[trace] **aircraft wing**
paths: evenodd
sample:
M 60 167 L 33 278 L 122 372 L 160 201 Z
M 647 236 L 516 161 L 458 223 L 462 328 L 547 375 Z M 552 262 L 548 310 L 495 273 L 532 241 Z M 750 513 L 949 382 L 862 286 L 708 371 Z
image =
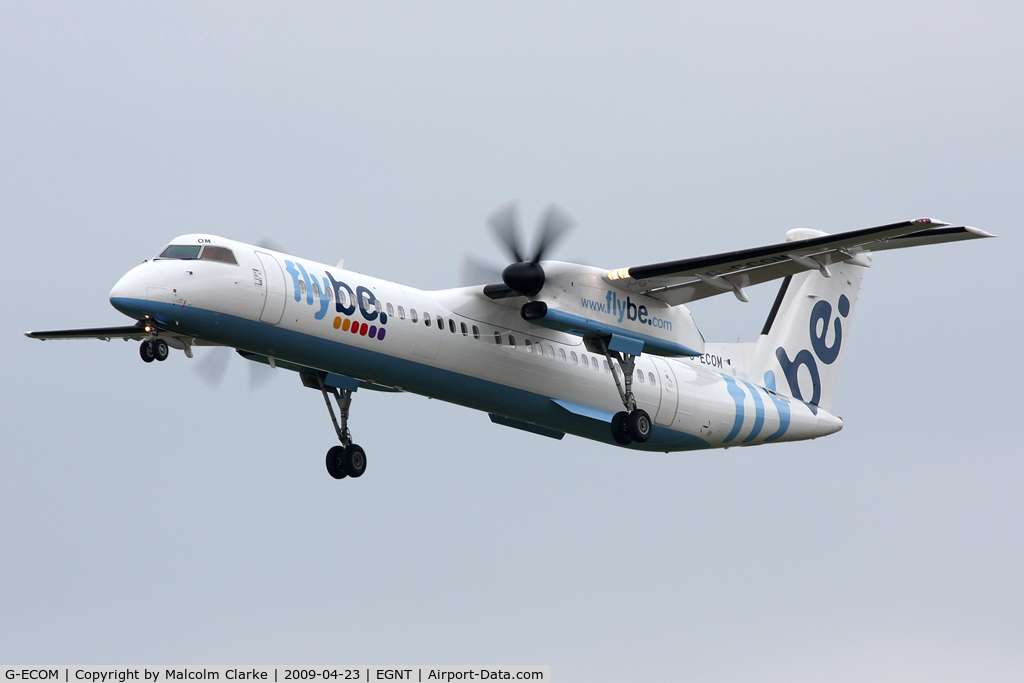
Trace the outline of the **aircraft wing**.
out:
M 98 339 L 109 341 L 114 338 L 121 338 L 125 340 L 141 340 L 151 336 L 149 331 L 142 325 L 118 327 L 91 328 L 64 330 L 38 331 L 25 332 L 25 336 L 35 339 L 45 340 L 60 339 Z
M 742 302 L 747 300 L 744 288 L 815 268 L 829 277 L 828 265 L 835 263 L 848 262 L 866 267 L 870 266 L 869 252 L 873 251 L 988 237 L 992 235 L 972 227 L 956 226 L 926 218 L 835 234 L 826 234 L 815 231 L 791 231 L 790 241 L 768 246 L 675 261 L 610 270 L 604 277 L 609 284 L 625 291 L 645 294 L 671 305 L 676 305 L 732 291 Z
M 35 339 L 48 340 L 98 339 L 108 341 L 113 339 L 134 340 L 143 340 L 152 337 L 151 328 L 155 328 L 161 337 L 167 340 L 174 348 L 185 349 L 187 355 L 191 357 L 191 346 L 219 346 L 219 344 L 186 335 L 178 334 L 155 325 L 153 320 L 147 322 L 141 321 L 135 325 L 130 326 L 40 331 L 24 332 L 25 336 Z

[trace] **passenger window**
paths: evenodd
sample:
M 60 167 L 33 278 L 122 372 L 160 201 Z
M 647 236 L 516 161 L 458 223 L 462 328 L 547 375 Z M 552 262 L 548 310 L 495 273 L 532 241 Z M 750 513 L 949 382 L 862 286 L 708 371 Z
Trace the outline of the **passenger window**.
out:
M 391 303 L 390 302 L 386 304 L 387 313 L 389 317 L 393 317 L 394 315 L 394 310 Z
M 319 298 L 320 296 L 320 292 L 318 284 L 315 282 L 313 282 L 312 287 L 313 294 L 314 298 Z
M 566 354 L 563 348 L 559 348 L 558 352 L 559 354 L 559 361 L 565 363 L 566 361 Z
M 500 346 L 502 344 L 501 339 L 501 334 L 496 330 L 494 333 L 494 337 L 496 344 L 496 345 Z
M 215 246 L 206 246 L 203 251 L 201 259 L 206 260 L 212 260 L 237 265 L 237 262 L 231 251 L 227 248 Z
M 403 320 L 406 318 L 405 309 L 400 304 L 398 307 L 398 311 L 399 319 Z
M 378 314 L 382 313 L 382 308 L 380 300 L 379 299 L 374 301 L 374 306 Z
M 604 361 L 603 362 L 603 367 L 606 374 L 610 374 L 610 369 L 607 360 L 606 360 Z
M 456 328 L 454 319 L 449 319 L 448 324 L 449 322 L 449 326 L 450 332 L 454 334 L 456 332 Z
M 305 296 L 306 292 L 306 289 L 305 280 L 299 280 L 299 286 L 300 294 L 304 296 Z
M 473 335 L 476 340 L 479 340 L 481 336 L 479 328 L 475 325 L 473 325 L 472 328 Z
M 429 327 L 431 326 L 431 318 L 429 313 L 425 312 L 423 314 L 423 320 L 425 325 Z
M 599 366 L 598 361 L 595 357 L 591 357 L 592 363 L 592 369 L 595 371 L 599 370 Z
M 324 290 L 328 300 L 329 301 L 333 301 L 333 290 L 329 288 L 328 288 Z
M 349 291 L 345 288 L 339 288 L 338 293 L 339 302 L 344 308 L 348 308 L 350 306 Z
M 547 344 L 546 349 L 547 355 L 549 359 L 554 359 L 554 350 L 552 346 L 548 345 Z
M 509 345 L 512 349 L 516 348 L 516 341 L 514 337 L 510 333 L 508 337 L 509 339 Z
M 656 385 L 656 379 L 654 374 L 652 373 L 648 373 L 648 378 L 651 385 L 654 386 Z
M 583 355 L 582 358 L 582 364 L 583 368 L 588 369 L 589 369 L 589 363 L 587 355 Z
M 463 335 L 464 336 L 468 336 L 469 332 L 469 331 L 467 326 L 465 322 L 461 323 L 461 331 Z
M 440 316 L 438 316 L 436 320 L 437 320 L 437 326 L 440 331 L 444 331 L 445 327 L 444 319 Z
M 644 383 L 644 375 L 643 371 L 637 371 L 636 374 L 636 378 L 639 382 L 640 383 Z
M 410 309 L 410 318 L 412 323 L 417 323 L 418 321 L 417 317 L 417 313 L 415 309 Z
M 578 365 L 578 359 L 577 355 L 575 351 L 571 351 L 571 359 L 572 363 L 574 366 Z
M 527 352 L 531 354 L 533 353 L 533 346 L 530 340 L 528 339 L 523 343 L 525 343 L 525 347 Z

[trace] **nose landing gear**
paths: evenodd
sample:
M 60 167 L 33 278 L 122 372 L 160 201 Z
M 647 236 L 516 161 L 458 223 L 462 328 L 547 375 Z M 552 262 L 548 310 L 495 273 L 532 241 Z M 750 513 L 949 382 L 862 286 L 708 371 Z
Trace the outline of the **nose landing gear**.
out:
M 143 361 L 149 363 L 154 360 L 161 361 L 166 360 L 169 354 L 168 344 L 165 340 L 158 338 L 151 338 L 143 341 L 140 345 L 140 355 Z

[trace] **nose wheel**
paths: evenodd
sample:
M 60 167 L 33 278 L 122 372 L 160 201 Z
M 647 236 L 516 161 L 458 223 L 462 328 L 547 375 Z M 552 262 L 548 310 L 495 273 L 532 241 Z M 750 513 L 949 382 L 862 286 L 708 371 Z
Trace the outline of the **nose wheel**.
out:
M 140 345 L 140 356 L 144 362 L 149 363 L 154 360 L 161 361 L 166 360 L 169 354 L 169 349 L 166 341 L 158 338 L 144 340 Z

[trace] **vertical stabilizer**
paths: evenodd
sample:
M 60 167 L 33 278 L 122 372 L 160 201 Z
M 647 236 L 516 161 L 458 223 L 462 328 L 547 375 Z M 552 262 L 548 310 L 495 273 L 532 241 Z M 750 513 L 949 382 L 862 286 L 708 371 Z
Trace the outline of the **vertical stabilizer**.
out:
M 829 265 L 830 278 L 817 271 L 807 271 L 785 279 L 761 335 L 755 345 L 752 372 L 768 388 L 794 397 L 826 410 L 830 409 L 838 379 L 838 375 L 864 268 L 850 263 Z

